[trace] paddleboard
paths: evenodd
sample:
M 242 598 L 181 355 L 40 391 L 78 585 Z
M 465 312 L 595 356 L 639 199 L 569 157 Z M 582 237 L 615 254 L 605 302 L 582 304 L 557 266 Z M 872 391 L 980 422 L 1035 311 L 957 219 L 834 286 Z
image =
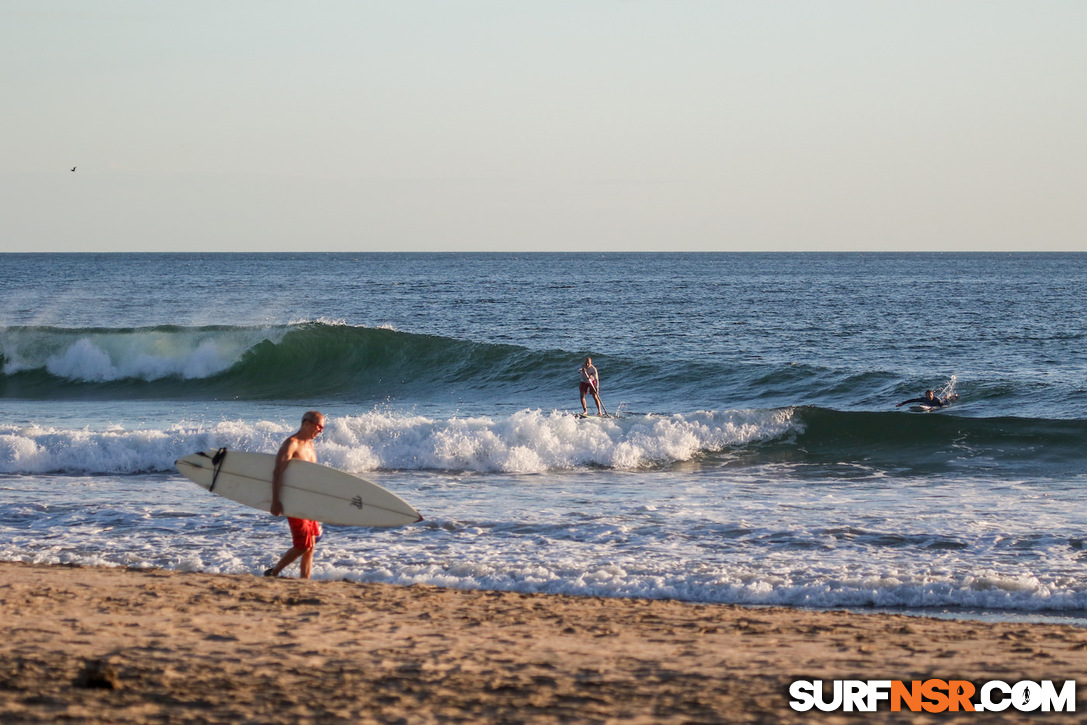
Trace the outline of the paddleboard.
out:
M 416 509 L 395 494 L 368 480 L 326 466 L 294 459 L 288 465 L 284 475 L 280 498 L 287 516 L 314 520 L 333 525 L 379 527 L 393 527 L 417 522 L 423 518 Z M 198 485 L 216 494 L 251 507 L 270 512 L 272 500 L 271 480 L 275 464 L 274 454 L 221 450 L 196 453 L 177 460 L 176 465 L 181 474 Z

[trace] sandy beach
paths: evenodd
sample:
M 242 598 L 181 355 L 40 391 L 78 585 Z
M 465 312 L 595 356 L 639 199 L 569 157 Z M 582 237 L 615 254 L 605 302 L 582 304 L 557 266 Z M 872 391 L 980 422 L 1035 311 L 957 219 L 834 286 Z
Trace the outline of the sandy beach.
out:
M 59 722 L 132 723 L 159 722 L 340 722 L 425 723 L 434 722 L 577 723 L 854 722 L 861 716 L 883 722 L 1082 722 L 1087 681 L 1087 629 L 1064 625 L 971 622 L 901 616 L 473 591 L 164 571 L 0 563 L 0 612 L 4 623 L 0 654 L 0 721 L 7 723 Z M 931 680 L 1077 680 L 1077 713 L 922 713 L 881 711 L 877 714 L 796 712 L 789 707 L 789 684 L 796 679 Z

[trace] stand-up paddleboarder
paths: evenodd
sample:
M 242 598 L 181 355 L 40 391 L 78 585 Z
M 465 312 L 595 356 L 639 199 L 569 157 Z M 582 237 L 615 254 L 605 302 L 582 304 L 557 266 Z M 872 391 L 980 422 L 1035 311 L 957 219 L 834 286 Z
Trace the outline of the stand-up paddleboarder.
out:
M 599 395 L 599 373 L 596 367 L 592 363 L 591 357 L 587 357 L 579 370 L 581 377 L 581 381 L 579 386 L 580 400 L 585 415 L 589 414 L 586 402 L 586 394 L 591 393 L 597 408 L 597 416 L 603 416 L 603 407 Z

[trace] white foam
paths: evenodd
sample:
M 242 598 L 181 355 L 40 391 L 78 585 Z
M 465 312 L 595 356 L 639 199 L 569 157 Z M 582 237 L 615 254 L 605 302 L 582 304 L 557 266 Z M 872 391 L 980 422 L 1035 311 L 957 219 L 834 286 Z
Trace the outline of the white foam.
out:
M 704 412 L 689 415 L 657 416 L 623 419 L 578 419 L 563 413 L 525 410 L 503 418 L 481 417 L 441 420 L 418 417 L 392 417 L 379 413 L 333 420 L 321 443 L 331 465 L 353 468 L 423 469 L 518 473 L 536 473 L 592 466 L 629 470 L 687 460 L 705 452 L 776 438 L 797 427 L 792 411 L 750 411 Z
M 465 475 L 427 472 L 380 474 L 375 477 L 425 512 L 425 522 L 393 531 L 330 527 L 315 560 L 315 578 L 618 597 L 676 598 L 689 601 L 818 607 L 972 608 L 1015 613 L 1061 611 L 1080 617 L 1087 609 L 1087 584 L 1080 575 L 1082 550 L 1068 543 L 1082 528 L 1082 512 L 1060 501 L 1037 500 L 1038 488 L 1000 493 L 1014 503 L 988 527 L 970 527 L 979 514 L 967 503 L 985 497 L 989 480 L 963 480 L 938 484 L 941 496 L 917 496 L 918 486 L 825 483 L 813 486 L 712 468 L 693 475 L 669 470 L 617 474 L 596 469 L 549 476 Z M 210 494 L 176 476 L 18 476 L 0 480 L 0 560 L 158 567 L 191 571 L 259 574 L 290 545 L 285 522 Z M 258 445 L 277 442 L 288 429 L 271 423 L 225 422 L 201 433 L 209 447 L 228 439 Z M 0 434 L 5 455 L 50 456 L 49 429 Z M 100 453 L 126 439 L 124 430 L 61 439 Z M 394 422 L 378 415 L 351 420 L 354 426 L 387 431 Z M 427 420 L 407 417 L 395 423 L 411 432 Z M 1047 490 L 1071 501 L 1074 495 L 1059 484 Z M 933 548 L 931 544 L 954 540 L 961 548 Z M 148 435 L 141 450 L 154 449 L 157 436 Z M 878 514 L 886 506 L 907 516 Z
M 621 419 L 579 420 L 565 413 L 525 410 L 506 417 L 434 419 L 381 412 L 332 419 L 316 445 L 319 461 L 354 473 L 380 469 L 497 472 L 523 474 L 591 467 L 631 470 L 689 460 L 702 453 L 776 438 L 797 427 L 790 411 L 732 411 Z M 274 452 L 293 427 L 270 422 L 223 421 L 212 425 L 177 425 L 164 429 L 130 430 L 118 427 L 103 430 L 0 426 L 0 473 L 130 473 L 174 470 L 174 460 L 196 451 L 226 447 L 238 450 Z
M 750 605 L 777 605 L 822 608 L 861 607 L 924 609 L 965 608 L 1003 612 L 1087 611 L 1087 590 L 1081 582 L 1056 583 L 1051 576 L 1000 576 L 1006 585 L 978 588 L 966 564 L 937 578 L 922 568 L 894 579 L 872 570 L 849 573 L 837 567 L 828 571 L 804 556 L 773 557 L 770 564 L 756 549 L 726 566 L 708 566 L 689 561 L 639 561 L 637 557 L 611 561 L 587 549 L 577 558 L 558 558 L 544 547 L 523 558 L 513 553 L 515 541 L 493 540 L 489 551 L 468 553 L 461 559 L 434 556 L 436 534 L 415 537 L 413 545 L 395 544 L 397 534 L 361 534 L 353 541 L 344 541 L 342 532 L 334 532 L 323 544 L 314 565 L 314 578 L 540 593 L 613 597 L 633 597 Z M 202 541 L 188 535 L 122 549 L 103 529 L 87 535 L 83 544 L 69 531 L 63 545 L 29 551 L 17 541 L 0 541 L 0 560 L 49 563 L 154 567 L 218 573 L 255 573 L 261 571 L 288 542 L 285 526 L 269 519 L 260 525 L 263 537 L 239 522 L 230 551 L 224 551 L 214 536 Z
M 118 379 L 117 370 L 108 354 L 97 346 L 87 338 L 82 338 L 62 353 L 49 357 L 46 361 L 45 367 L 51 373 L 59 377 L 88 381 L 101 381 Z
M 288 330 L 283 327 L 235 329 L 148 330 L 86 333 L 73 341 L 72 335 L 61 331 L 6 332 L 0 339 L 0 355 L 5 359 L 4 374 L 11 374 L 27 370 L 44 369 L 56 377 L 85 382 L 104 382 L 128 379 L 156 380 L 169 377 L 188 379 L 206 378 L 225 371 L 238 362 L 248 349 L 265 340 L 279 341 Z

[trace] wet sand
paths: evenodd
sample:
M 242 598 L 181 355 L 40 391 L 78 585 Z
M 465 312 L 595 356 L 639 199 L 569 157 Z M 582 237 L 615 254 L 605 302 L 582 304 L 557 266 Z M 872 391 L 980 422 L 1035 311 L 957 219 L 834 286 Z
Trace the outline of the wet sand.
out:
M 904 616 L 476 591 L 147 570 L 0 563 L 0 723 L 86 722 L 101 723 L 207 722 L 319 723 L 706 723 L 1007 722 L 1087 722 L 1087 629 L 1067 625 L 969 622 Z M 1011 708 L 1001 713 L 799 713 L 789 708 L 789 684 L 796 679 L 921 679 L 965 679 L 979 685 L 990 680 L 1077 680 L 1077 713 L 1024 715 Z

